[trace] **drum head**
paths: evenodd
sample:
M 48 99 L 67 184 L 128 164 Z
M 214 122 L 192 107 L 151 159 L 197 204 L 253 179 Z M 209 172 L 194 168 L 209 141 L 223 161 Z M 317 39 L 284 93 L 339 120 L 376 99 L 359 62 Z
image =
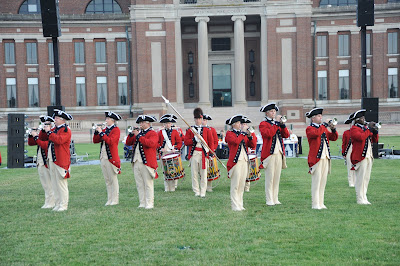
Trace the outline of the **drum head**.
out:
M 179 157 L 181 155 L 177 154 L 169 154 L 162 156 L 163 161 L 164 160 L 167 160 L 173 158 Z
M 248 156 L 250 160 L 252 160 L 258 157 L 256 156 L 258 155 L 253 154 L 249 154 Z

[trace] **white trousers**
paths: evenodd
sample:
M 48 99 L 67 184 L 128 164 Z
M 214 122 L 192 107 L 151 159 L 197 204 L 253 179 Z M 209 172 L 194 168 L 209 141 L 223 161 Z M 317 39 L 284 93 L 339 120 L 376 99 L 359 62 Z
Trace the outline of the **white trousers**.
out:
M 243 198 L 245 183 L 249 173 L 249 163 L 243 160 L 239 160 L 231 169 L 229 172 L 229 174 L 231 182 L 230 192 L 231 204 L 232 210 L 236 211 L 240 211 L 244 210 L 243 203 Z
M 178 179 L 174 180 L 165 180 L 165 177 L 164 179 L 164 183 L 165 191 L 168 192 L 174 192 L 177 184 Z
M 355 171 L 350 169 L 352 168 L 351 158 L 351 155 L 352 147 L 350 147 L 347 154 L 346 155 L 346 159 L 345 157 L 346 162 L 348 177 L 348 182 L 350 187 L 354 187 L 355 185 Z
M 280 204 L 280 203 L 278 199 L 279 189 L 280 178 L 282 167 L 282 155 L 283 154 L 280 153 L 276 154 L 271 154 L 267 159 L 268 161 L 265 170 L 265 185 L 266 203 L 267 205 L 271 205 Z
M 315 170 L 312 174 L 312 183 L 311 187 L 312 201 L 312 208 L 317 209 L 319 209 L 326 208 L 324 204 L 324 193 L 326 185 L 328 172 L 329 172 L 329 159 L 325 158 L 325 159 L 318 160 L 320 161 L 315 166 Z
M 38 165 L 37 167 L 40 181 L 45 193 L 45 202 L 43 206 L 43 208 L 51 208 L 55 206 L 54 194 L 51 179 L 50 172 L 49 168 L 48 168 L 43 165 Z
M 206 159 L 206 169 L 202 169 L 202 154 L 203 153 L 194 151 L 194 153 L 190 160 L 191 162 L 192 187 L 193 191 L 197 197 L 198 196 L 205 197 L 206 193 L 207 185 L 207 177 L 208 159 Z M 199 184 L 199 180 L 200 178 L 200 182 Z
M 119 185 L 117 175 L 118 177 L 118 168 L 111 163 L 108 159 L 102 157 L 101 162 L 101 167 L 103 175 L 105 180 L 107 192 L 107 201 L 106 205 L 115 205 L 119 203 Z
M 134 174 L 137 189 L 139 198 L 139 207 L 142 208 L 153 208 L 154 206 L 154 181 L 147 167 L 141 162 L 137 161 L 133 163 L 132 167 Z
M 355 173 L 355 187 L 357 203 L 360 204 L 364 204 L 368 203 L 368 200 L 366 195 L 367 193 L 373 162 L 373 158 L 366 158 L 359 163 L 359 167 L 354 171 Z
M 54 191 L 55 207 L 57 209 L 67 210 L 68 208 L 69 198 L 68 181 L 64 177 L 62 174 L 65 170 L 57 165 L 53 162 L 49 161 L 48 165 L 50 172 L 53 190 Z

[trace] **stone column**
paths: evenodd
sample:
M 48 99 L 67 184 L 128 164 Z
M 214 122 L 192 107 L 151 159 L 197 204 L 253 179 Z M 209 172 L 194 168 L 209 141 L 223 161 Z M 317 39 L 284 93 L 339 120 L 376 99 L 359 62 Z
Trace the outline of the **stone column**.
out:
M 261 15 L 261 38 L 260 42 L 261 58 L 261 103 L 262 105 L 268 101 L 268 73 L 267 66 L 268 68 L 267 55 L 267 45 L 268 47 L 267 38 L 267 16 L 265 15 Z
M 199 104 L 206 105 L 210 105 L 210 100 L 209 93 L 210 95 L 209 84 L 209 79 L 208 56 L 208 33 L 207 24 L 210 20 L 209 17 L 196 17 L 195 20 L 198 24 L 198 60 L 199 82 Z
M 183 103 L 183 78 L 182 57 L 182 48 L 181 27 L 181 22 L 179 17 L 175 22 L 175 43 L 176 65 L 176 100 L 179 104 Z
M 234 67 L 234 79 L 235 99 L 235 103 L 240 104 L 246 104 L 245 93 L 246 88 L 245 79 L 245 62 L 244 39 L 244 22 L 247 18 L 244 16 L 232 16 L 231 18 L 234 23 L 234 54 L 235 52 L 234 59 L 235 64 Z

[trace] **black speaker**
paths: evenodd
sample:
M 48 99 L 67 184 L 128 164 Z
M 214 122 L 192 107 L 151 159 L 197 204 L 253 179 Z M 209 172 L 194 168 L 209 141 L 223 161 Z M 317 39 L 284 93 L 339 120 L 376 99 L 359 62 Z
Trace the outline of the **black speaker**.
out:
M 24 147 L 25 133 L 25 114 L 8 114 L 8 136 L 7 140 L 8 144 L 7 147 L 7 168 L 23 168 L 24 166 L 25 151 Z
M 45 37 L 57 37 L 61 36 L 61 32 L 60 23 L 59 13 L 58 0 L 40 0 L 42 21 L 43 33 L 44 38 Z
M 362 109 L 366 109 L 365 120 L 369 122 L 371 121 L 378 122 L 379 118 L 379 98 L 362 98 L 362 104 L 361 102 L 362 108 Z
M 367 110 L 366 111 L 365 116 L 365 121 L 371 122 L 371 121 L 375 122 L 379 122 L 379 98 L 362 98 L 362 108 Z M 374 158 L 379 158 L 378 153 L 378 143 L 372 143 L 372 147 L 373 155 Z
M 358 27 L 365 26 L 373 26 L 374 24 L 374 0 L 358 0 L 357 9 L 357 25 Z
M 65 107 L 63 106 L 47 106 L 47 110 L 48 116 L 51 116 L 52 117 L 54 113 L 54 109 L 56 109 L 60 110 L 65 111 Z

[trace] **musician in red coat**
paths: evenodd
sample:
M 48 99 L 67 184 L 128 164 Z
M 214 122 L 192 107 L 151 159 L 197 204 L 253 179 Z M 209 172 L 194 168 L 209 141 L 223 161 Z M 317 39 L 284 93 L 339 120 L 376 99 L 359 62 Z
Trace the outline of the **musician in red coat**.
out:
M 179 153 L 182 146 L 182 140 L 178 131 L 172 128 L 173 123 L 176 123 L 177 119 L 176 115 L 170 114 L 166 114 L 161 117 L 159 122 L 164 124 L 162 129 L 158 132 L 158 143 L 160 151 L 160 157 L 164 156 L 171 153 Z M 175 179 L 166 179 L 171 177 L 164 176 L 164 187 L 166 192 L 174 192 L 177 185 L 178 179 L 174 180 Z
M 367 127 L 365 124 L 365 116 L 366 110 L 363 109 L 356 112 L 353 117 L 354 121 L 354 125 L 351 127 L 350 134 L 353 147 L 351 155 L 351 160 L 355 174 L 355 186 L 357 202 L 359 204 L 371 204 L 367 198 L 367 193 L 373 162 L 372 143 L 377 143 L 379 139 L 378 128 L 375 122 L 370 122 Z
M 283 138 L 289 138 L 289 132 L 285 124 L 280 120 L 281 116 L 276 116 L 276 112 L 280 110 L 275 103 L 270 103 L 260 108 L 260 112 L 264 112 L 266 116 L 264 120 L 260 123 L 259 128 L 263 140 L 263 144 L 261 154 L 261 160 L 262 164 L 265 169 L 265 182 L 266 204 L 270 206 L 281 204 L 281 203 L 278 199 L 281 170 L 287 168 L 286 163 L 285 150 L 283 142 Z
M 338 134 L 334 125 L 332 122 L 326 123 L 327 122 L 322 123 L 322 116 L 323 108 L 315 108 L 306 113 L 306 117 L 311 119 L 311 125 L 306 128 L 306 133 L 309 144 L 308 164 L 310 168 L 309 172 L 312 176 L 312 185 L 311 189 L 312 195 L 312 209 L 325 209 L 327 208 L 324 203 L 324 192 L 327 180 L 327 176 L 330 171 L 330 157 L 329 142 L 330 140 L 335 141 L 338 139 Z
M 214 148 L 213 150 L 215 153 L 218 147 L 218 136 L 215 128 L 210 126 L 207 124 L 209 120 L 213 120 L 212 119 L 211 115 L 203 114 L 203 118 L 202 125 L 204 127 L 208 127 L 211 131 L 213 140 L 213 144 Z M 207 182 L 207 192 L 212 192 L 212 180 L 208 181 Z
M 244 115 L 236 115 L 225 121 L 227 125 L 231 125 L 232 129 L 227 131 L 225 139 L 229 148 L 229 158 L 227 164 L 228 175 L 231 181 L 230 195 L 231 201 L 231 207 L 233 211 L 241 211 L 245 210 L 243 203 L 243 196 L 246 179 L 249 175 L 249 170 L 250 166 L 247 152 L 249 148 L 256 148 L 256 139 L 247 131 L 248 127 L 247 125 L 242 126 L 241 123 L 244 119 Z
M 93 137 L 93 143 L 101 143 L 100 148 L 100 162 L 103 175 L 105 180 L 107 192 L 107 201 L 105 206 L 112 205 L 117 205 L 119 202 L 119 185 L 117 176 L 120 172 L 121 166 L 120 158 L 118 152 L 118 147 L 120 136 L 120 129 L 116 126 L 115 121 L 119 121 L 121 118 L 121 116 L 111 111 L 107 111 L 109 112 L 105 112 L 105 126 L 103 129 L 101 125 L 97 125 Z
M 354 187 L 355 181 L 354 171 L 352 169 L 351 171 L 352 165 L 351 161 L 352 145 L 350 135 L 350 129 L 347 129 L 349 130 L 344 131 L 342 138 L 342 156 L 344 157 L 346 166 L 347 166 L 348 179 L 349 187 Z M 345 124 L 350 124 L 350 128 L 351 128 L 352 124 L 352 120 L 351 118 L 354 114 L 355 113 L 351 114 L 350 113 L 349 119 L 345 120 Z
M 202 126 L 203 112 L 201 108 L 195 108 L 193 114 L 194 112 L 194 117 L 195 125 L 188 129 L 187 130 L 185 136 L 185 144 L 189 149 L 188 159 L 190 160 L 192 181 L 192 188 L 196 196 L 204 198 L 206 194 L 207 184 L 207 172 L 209 156 L 210 152 L 207 147 L 204 146 L 198 138 L 192 131 L 193 130 L 197 132 L 204 140 L 211 150 L 215 149 L 214 148 L 212 134 L 210 129 Z M 199 184 L 199 178 L 200 180 L 200 187 Z
M 37 128 L 33 128 L 29 135 L 28 140 L 28 146 L 37 146 L 37 158 L 36 162 L 40 181 L 43 189 L 45 193 L 45 204 L 40 208 L 47 209 L 54 208 L 55 203 L 54 196 L 53 188 L 52 186 L 50 172 L 47 165 L 48 141 L 41 140 L 47 138 L 47 135 L 43 128 L 44 123 L 54 123 L 54 119 L 49 116 L 43 115 L 39 117 L 42 124 Z
M 252 122 L 248 117 L 244 116 L 243 117 L 241 121 L 242 131 L 246 131 L 246 133 L 250 133 L 251 137 L 252 137 L 252 141 L 255 141 L 257 148 L 257 138 L 253 128 L 249 128 L 251 127 L 247 124 L 253 123 Z M 249 157 L 250 165 L 250 171 L 247 179 L 246 180 L 245 186 L 244 189 L 245 192 L 250 192 L 250 186 L 251 182 L 248 180 L 251 176 L 251 171 L 255 171 L 258 169 L 253 169 L 251 165 L 251 160 Z M 247 154 L 249 155 L 252 154 L 256 156 L 256 148 L 253 147 L 253 145 L 249 145 L 247 150 Z M 246 129 L 246 130 L 244 129 L 245 127 Z
M 132 168 L 134 173 L 136 185 L 138 192 L 139 200 L 139 204 L 138 208 L 153 209 L 154 207 L 154 179 L 158 179 L 157 168 L 158 166 L 157 161 L 158 135 L 152 128 L 150 123 L 158 120 L 153 116 L 145 115 L 141 115 L 136 119 L 136 123 L 139 124 L 140 128 L 134 128 L 125 141 L 127 146 L 133 145 Z
M 66 122 L 66 121 L 74 119 L 71 115 L 61 110 L 55 109 L 54 114 L 55 127 L 52 131 L 50 126 L 45 124 L 44 129 L 48 136 L 49 145 L 48 146 L 48 165 L 51 177 L 55 200 L 55 204 L 54 211 L 64 211 L 68 209 L 69 195 L 68 184 L 67 180 L 70 176 L 70 153 L 71 131 Z

